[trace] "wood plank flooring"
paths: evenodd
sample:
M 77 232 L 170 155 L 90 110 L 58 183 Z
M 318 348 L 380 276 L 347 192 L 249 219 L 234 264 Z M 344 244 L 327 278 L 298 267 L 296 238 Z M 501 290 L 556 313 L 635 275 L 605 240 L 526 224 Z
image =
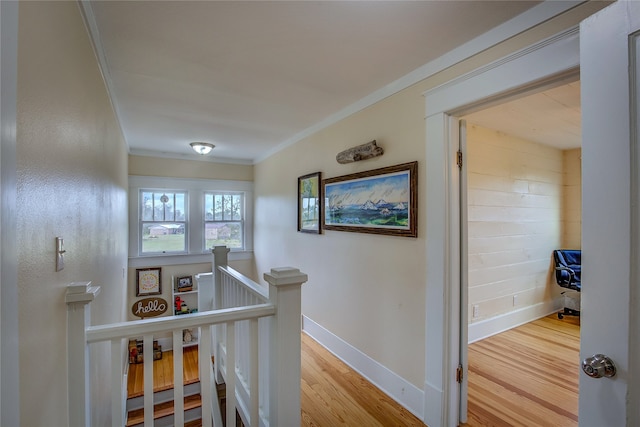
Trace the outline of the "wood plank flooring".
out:
M 154 381 L 154 392 L 167 390 L 173 388 L 173 351 L 165 351 L 162 358 L 153 362 Z M 184 347 L 183 358 L 183 375 L 184 385 L 192 384 L 199 380 L 198 365 L 198 346 Z M 127 382 L 127 397 L 132 398 L 144 395 L 144 364 L 130 364 Z
M 425 426 L 420 420 L 354 371 L 310 337 L 303 332 L 302 337 L 302 393 L 301 397 L 302 409 L 302 426 L 326 427 L 341 426 L 365 426 L 369 427 L 382 426 Z
M 558 426 L 569 427 L 578 425 L 578 419 L 579 339 L 579 318 L 568 316 L 561 320 L 554 314 L 469 345 L 469 401 L 468 422 L 463 426 Z
M 491 426 L 577 426 L 579 362 L 579 318 L 570 317 L 560 320 L 552 315 L 469 345 L 469 412 L 466 427 Z M 316 427 L 353 426 L 425 426 L 420 420 L 366 380 L 306 334 L 302 332 L 302 379 L 301 384 L 302 426 Z M 165 352 L 162 360 L 154 362 L 154 380 L 157 389 L 172 388 L 173 353 Z M 184 362 L 184 377 L 185 384 L 198 380 L 197 347 L 185 349 Z M 130 395 L 142 395 L 142 365 L 130 365 L 128 390 Z

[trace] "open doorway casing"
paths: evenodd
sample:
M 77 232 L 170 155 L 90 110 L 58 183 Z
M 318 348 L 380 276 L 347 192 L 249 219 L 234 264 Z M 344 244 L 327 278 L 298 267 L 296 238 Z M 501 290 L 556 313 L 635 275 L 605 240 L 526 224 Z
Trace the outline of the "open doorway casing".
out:
M 426 100 L 427 162 L 430 178 L 427 183 L 427 281 L 426 347 L 428 355 L 433 355 L 429 348 L 443 348 L 441 360 L 427 360 L 425 392 L 426 424 L 456 426 L 461 419 L 460 408 L 466 408 L 457 382 L 455 373 L 464 348 L 461 344 L 461 283 L 461 240 L 460 178 L 456 162 L 459 136 L 458 116 L 520 95 L 577 79 L 579 64 L 578 31 L 574 28 L 502 60 L 425 93 Z

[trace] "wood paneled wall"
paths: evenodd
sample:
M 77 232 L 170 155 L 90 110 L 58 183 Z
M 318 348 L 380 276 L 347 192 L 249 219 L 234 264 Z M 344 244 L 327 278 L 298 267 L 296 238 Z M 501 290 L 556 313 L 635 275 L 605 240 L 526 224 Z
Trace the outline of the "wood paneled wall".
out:
M 581 249 L 581 191 L 582 187 L 581 172 L 581 148 L 563 151 L 563 167 L 564 173 L 562 206 L 563 220 L 563 225 L 562 244 L 564 248 L 571 249 Z
M 562 246 L 564 210 L 563 193 L 576 191 L 565 191 L 564 182 L 580 185 L 565 175 L 565 163 L 574 163 L 574 157 L 564 156 L 561 150 L 516 138 L 502 133 L 470 124 L 468 128 L 467 149 L 468 179 L 469 286 L 469 318 L 471 323 L 550 300 L 557 295 L 557 287 L 551 277 L 551 255 L 553 250 Z M 477 304 L 477 317 L 472 315 Z M 579 212 L 574 212 L 572 217 L 579 216 Z

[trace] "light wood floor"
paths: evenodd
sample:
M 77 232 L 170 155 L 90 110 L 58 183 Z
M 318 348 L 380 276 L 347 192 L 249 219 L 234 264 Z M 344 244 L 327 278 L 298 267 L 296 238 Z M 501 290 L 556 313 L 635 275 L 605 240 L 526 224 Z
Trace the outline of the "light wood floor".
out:
M 332 427 L 337 426 L 362 427 L 389 426 L 425 426 L 421 421 L 342 362 L 311 338 L 302 333 L 302 426 Z
M 579 318 L 570 317 L 560 320 L 553 315 L 469 345 L 469 412 L 466 427 L 489 426 L 577 426 L 579 350 Z M 353 426 L 425 426 L 422 422 L 342 362 L 311 338 L 302 333 L 302 379 L 301 384 L 302 426 L 316 427 Z M 172 388 L 173 359 L 172 352 L 164 352 L 162 360 L 154 362 L 154 383 L 157 389 Z M 184 363 L 185 371 L 183 377 L 186 384 L 198 380 L 197 346 L 185 350 Z M 142 395 L 142 365 L 130 365 L 128 391 L 131 396 Z
M 154 361 L 154 392 L 166 390 L 173 388 L 173 351 L 165 351 L 163 355 L 162 359 Z M 198 364 L 198 346 L 192 346 L 184 348 L 183 359 L 183 379 L 185 385 L 194 383 L 199 381 Z M 138 397 L 144 395 L 144 385 L 143 364 L 130 364 L 127 382 L 127 394 L 128 398 Z
M 566 427 L 578 425 L 578 385 L 580 360 L 579 355 L 579 317 L 568 316 L 560 321 L 555 314 L 469 345 L 469 401 L 468 422 L 463 426 L 559 426 Z

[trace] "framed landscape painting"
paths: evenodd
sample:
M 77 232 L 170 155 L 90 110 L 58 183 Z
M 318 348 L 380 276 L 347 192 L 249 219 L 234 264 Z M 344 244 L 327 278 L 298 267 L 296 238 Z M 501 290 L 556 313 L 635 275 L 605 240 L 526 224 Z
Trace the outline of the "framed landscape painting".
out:
M 323 186 L 325 211 L 323 227 L 328 230 L 333 230 L 402 236 L 409 237 L 417 237 L 417 161 L 333 178 L 324 179 Z
M 321 230 L 322 212 L 321 177 L 321 172 L 315 172 L 298 178 L 298 231 L 301 232 L 319 234 Z

